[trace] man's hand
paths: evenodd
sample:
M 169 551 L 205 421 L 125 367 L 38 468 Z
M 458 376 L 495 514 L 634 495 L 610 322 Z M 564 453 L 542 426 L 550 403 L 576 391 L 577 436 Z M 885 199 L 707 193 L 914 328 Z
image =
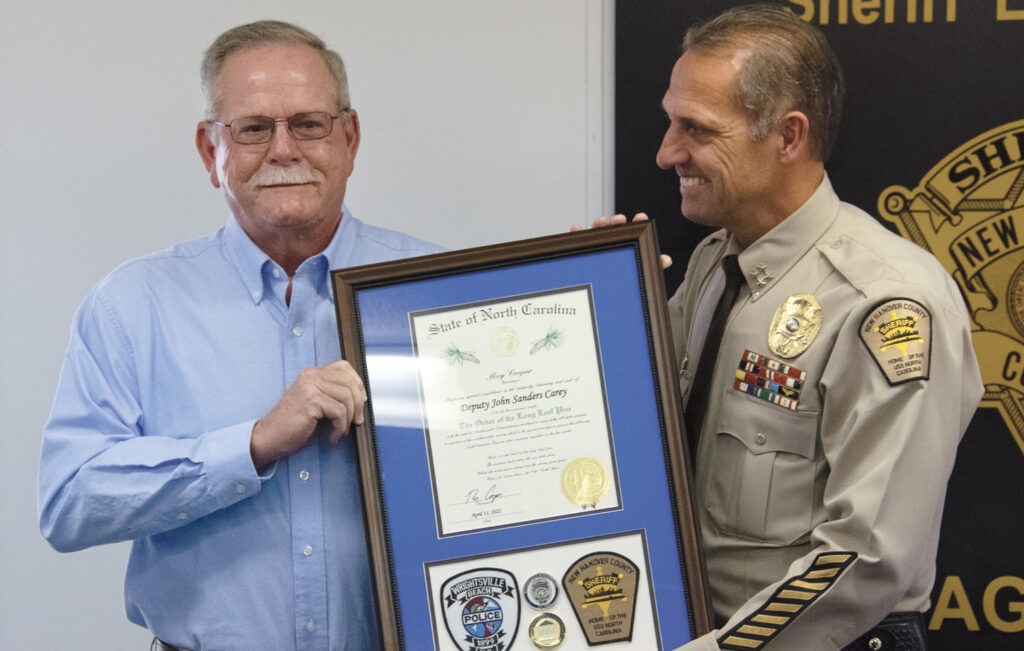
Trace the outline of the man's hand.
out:
M 304 447 L 310 443 L 319 420 L 330 420 L 330 441 L 336 444 L 353 423 L 362 424 L 364 417 L 364 407 L 367 397 L 362 381 L 351 365 L 343 360 L 328 365 L 308 368 L 302 371 L 273 408 L 255 424 L 251 436 L 250 449 L 254 467 L 260 469 Z
M 598 228 L 616 225 L 624 224 L 629 221 L 624 214 L 617 214 L 610 218 L 601 217 L 594 220 L 591 227 Z M 665 254 L 660 254 L 660 260 L 662 269 L 668 269 L 673 263 L 672 258 Z M 632 221 L 645 221 L 649 219 L 646 213 L 641 212 L 635 214 Z M 584 227 L 578 224 L 573 224 L 570 228 L 570 232 L 576 232 L 584 230 Z
M 610 218 L 601 217 L 594 220 L 590 228 L 599 228 L 614 225 L 624 224 L 629 221 L 624 214 L 617 214 Z M 645 221 L 649 218 L 646 213 L 637 213 L 632 220 L 637 221 Z M 584 230 L 584 227 L 578 224 L 573 224 L 570 228 L 571 233 Z

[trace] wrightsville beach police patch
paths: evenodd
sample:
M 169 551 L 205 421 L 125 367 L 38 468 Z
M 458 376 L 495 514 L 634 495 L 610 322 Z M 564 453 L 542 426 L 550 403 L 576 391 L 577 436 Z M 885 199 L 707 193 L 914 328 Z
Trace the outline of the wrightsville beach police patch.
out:
M 460 651 L 504 651 L 511 646 L 515 638 L 520 618 L 519 589 L 514 576 L 505 570 L 494 568 L 478 568 L 455 575 L 446 580 L 440 589 L 440 598 L 445 624 L 451 638 Z
M 924 306 L 913 300 L 900 298 L 884 301 L 871 310 L 863 320 L 859 329 L 860 337 L 891 385 L 899 384 L 918 379 L 928 380 L 930 369 L 931 326 L 931 314 Z

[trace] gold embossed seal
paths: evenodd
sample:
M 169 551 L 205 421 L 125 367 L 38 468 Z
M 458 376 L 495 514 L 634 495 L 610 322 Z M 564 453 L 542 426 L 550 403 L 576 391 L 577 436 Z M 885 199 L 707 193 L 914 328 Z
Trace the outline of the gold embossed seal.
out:
M 579 457 L 569 462 L 562 471 L 561 478 L 561 487 L 564 495 L 572 503 L 582 507 L 596 505 L 608 490 L 610 485 L 609 476 L 602 464 L 594 458 L 588 457 Z
M 809 294 L 796 294 L 790 296 L 777 310 L 770 327 L 768 337 L 769 347 L 774 354 L 785 359 L 793 358 L 805 352 L 820 331 L 822 309 L 816 298 Z

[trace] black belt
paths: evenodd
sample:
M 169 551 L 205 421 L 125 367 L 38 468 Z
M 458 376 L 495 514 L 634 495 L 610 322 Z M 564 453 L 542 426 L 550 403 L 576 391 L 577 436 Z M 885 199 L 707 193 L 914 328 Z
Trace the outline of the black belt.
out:
M 923 614 L 919 612 L 894 612 L 884 618 L 879 624 L 850 644 L 844 647 L 841 651 L 926 651 L 927 647 Z
M 151 644 L 150 651 L 190 651 L 187 649 L 172 645 L 161 641 L 161 640 L 155 638 Z

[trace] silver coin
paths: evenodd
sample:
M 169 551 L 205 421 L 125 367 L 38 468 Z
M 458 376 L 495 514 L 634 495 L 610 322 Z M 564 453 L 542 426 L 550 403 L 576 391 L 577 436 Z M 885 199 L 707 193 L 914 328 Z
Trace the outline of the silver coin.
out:
M 535 609 L 544 609 L 551 605 L 557 597 L 558 593 L 557 581 L 551 575 L 544 573 L 537 573 L 529 578 L 526 582 L 524 588 L 524 595 L 529 605 Z

